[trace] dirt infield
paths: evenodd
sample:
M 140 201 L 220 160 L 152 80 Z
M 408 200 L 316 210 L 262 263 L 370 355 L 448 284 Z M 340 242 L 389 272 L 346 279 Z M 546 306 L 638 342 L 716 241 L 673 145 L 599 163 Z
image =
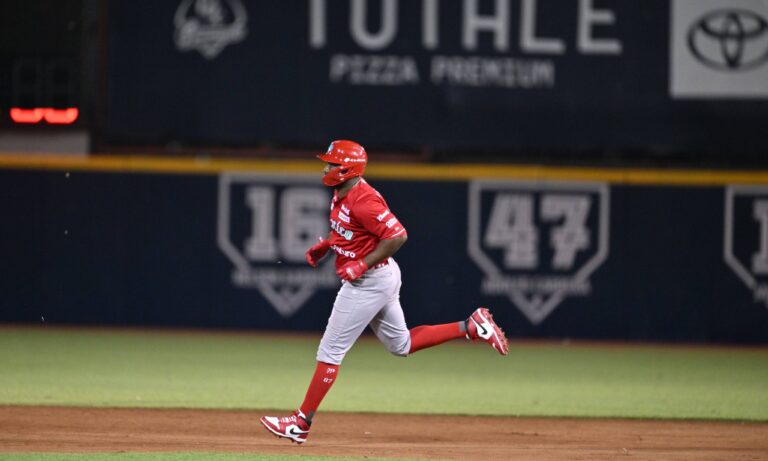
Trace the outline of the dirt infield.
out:
M 264 413 L 248 411 L 119 409 L 48 407 L 0 406 L 0 452 L 139 452 L 176 451 L 299 454 L 329 456 L 480 460 L 647 460 L 768 460 L 768 424 L 712 422 L 685 422 L 630 420 L 475 417 L 372 414 L 322 413 L 317 416 L 308 442 L 301 446 L 276 438 L 262 429 L 257 419 Z

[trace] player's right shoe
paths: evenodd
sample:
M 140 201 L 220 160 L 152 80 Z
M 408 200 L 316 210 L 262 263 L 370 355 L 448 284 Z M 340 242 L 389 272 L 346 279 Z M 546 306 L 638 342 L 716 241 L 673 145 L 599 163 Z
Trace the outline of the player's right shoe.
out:
M 466 338 L 472 340 L 481 340 L 489 344 L 502 355 L 508 355 L 508 343 L 505 334 L 494 321 L 490 311 L 486 308 L 482 307 L 475 310 L 467 320 Z
M 300 444 L 305 442 L 309 433 L 310 425 L 306 420 L 304 415 L 300 410 L 296 410 L 289 416 L 283 417 L 263 416 L 260 420 L 264 427 L 276 436 L 290 439 L 293 442 Z

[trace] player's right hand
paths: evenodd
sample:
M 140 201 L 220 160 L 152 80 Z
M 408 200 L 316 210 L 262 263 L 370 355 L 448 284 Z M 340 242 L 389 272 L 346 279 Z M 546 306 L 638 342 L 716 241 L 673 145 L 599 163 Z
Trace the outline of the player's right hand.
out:
M 318 237 L 318 243 L 311 247 L 306 253 L 306 259 L 310 266 L 317 267 L 319 260 L 323 258 L 330 248 L 331 245 L 329 240 Z

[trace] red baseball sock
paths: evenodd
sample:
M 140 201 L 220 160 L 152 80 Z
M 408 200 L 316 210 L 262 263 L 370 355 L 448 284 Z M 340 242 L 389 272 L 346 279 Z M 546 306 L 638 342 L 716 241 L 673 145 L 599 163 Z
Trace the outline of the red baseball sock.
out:
M 465 336 L 465 322 L 461 321 L 447 324 L 418 326 L 410 330 L 411 342 L 411 347 L 409 353 L 413 353 L 423 349 L 438 345 L 450 340 L 460 338 Z
M 321 362 L 317 362 L 316 370 L 311 381 L 304 400 L 300 408 L 301 412 L 306 416 L 307 422 L 311 422 L 314 415 L 321 402 L 334 383 L 339 369 L 339 365 L 334 365 Z

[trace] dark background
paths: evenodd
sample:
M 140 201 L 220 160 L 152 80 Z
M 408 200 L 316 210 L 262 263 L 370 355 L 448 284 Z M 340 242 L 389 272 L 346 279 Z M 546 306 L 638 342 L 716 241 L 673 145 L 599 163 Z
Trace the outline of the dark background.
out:
M 522 0 L 509 0 L 510 13 L 508 50 L 496 50 L 490 32 L 480 32 L 476 50 L 466 50 L 461 43 L 461 1 L 438 1 L 438 47 L 429 50 L 422 45 L 422 2 L 398 1 L 397 34 L 393 42 L 380 50 L 366 50 L 354 41 L 349 29 L 351 1 L 326 2 L 326 45 L 319 49 L 309 45 L 309 0 L 288 0 L 277 3 L 239 0 L 247 12 L 247 35 L 241 42 L 228 45 L 212 60 L 195 50 L 180 50 L 175 44 L 175 18 L 183 1 L 34 0 L 3 3 L 0 27 L 0 129 L 25 129 L 9 122 L 8 107 L 80 107 L 80 117 L 74 127 L 89 130 L 92 153 L 107 152 L 196 155 L 293 156 L 312 151 L 338 137 L 357 139 L 371 151 L 416 161 L 508 161 L 563 164 L 746 167 L 767 164 L 764 123 L 768 116 L 768 101 L 764 98 L 675 99 L 670 96 L 670 1 L 594 0 L 593 9 L 612 12 L 614 24 L 593 26 L 593 37 L 621 41 L 621 55 L 583 53 L 577 48 L 578 2 L 536 1 L 536 36 L 563 41 L 565 52 L 557 55 L 525 52 L 519 43 Z M 534 89 L 471 86 L 429 82 L 430 61 L 435 55 L 550 62 L 556 71 L 554 87 Z M 417 65 L 421 83 L 401 86 L 361 85 L 329 81 L 329 63 L 332 55 L 407 56 Z M 381 22 L 381 0 L 368 0 L 368 31 L 377 32 Z M 233 19 L 232 1 L 219 0 L 225 24 Z M 494 1 L 480 0 L 480 14 L 493 14 Z
M 538 0 L 537 36 L 562 39 L 567 51 L 557 55 L 526 53 L 519 44 L 521 0 L 510 0 L 509 49 L 495 50 L 489 33 L 481 33 L 476 51 L 461 45 L 461 1 L 439 1 L 439 47 L 427 50 L 421 43 L 421 1 L 399 0 L 398 35 L 389 46 L 372 52 L 356 44 L 349 33 L 350 1 L 326 0 L 327 44 L 320 49 L 309 46 L 309 0 L 270 2 L 239 0 L 248 13 L 247 36 L 209 60 L 196 50 L 177 49 L 175 19 L 184 0 L 29 0 L 0 3 L 0 152 L 7 136 L 20 134 L 32 140 L 54 133 L 84 132 L 89 139 L 86 160 L 114 155 L 188 158 L 309 159 L 334 139 L 351 137 L 365 146 L 373 162 L 392 163 L 406 172 L 410 164 L 482 163 L 604 167 L 654 167 L 657 175 L 671 167 L 693 175 L 700 169 L 758 171 L 768 168 L 768 99 L 675 99 L 670 96 L 670 2 L 666 0 L 593 0 L 594 8 L 613 11 L 615 24 L 595 27 L 594 36 L 621 40 L 621 55 L 584 54 L 576 46 L 578 1 Z M 217 176 L 94 171 L 19 169 L 0 160 L 0 239 L 2 246 L 0 322 L 75 324 L 318 330 L 324 326 L 335 290 L 319 289 L 294 317 L 282 318 L 257 291 L 231 285 L 232 265 L 216 245 Z M 728 342 L 768 341 L 768 309 L 723 260 L 724 204 L 728 184 L 699 186 L 610 183 L 610 246 L 607 260 L 590 276 L 591 294 L 567 297 L 540 325 L 531 324 L 506 297 L 480 295 L 483 274 L 467 253 L 467 181 L 372 179 L 409 230 L 410 241 L 398 254 L 404 277 L 403 302 L 410 325 L 463 319 L 475 305 L 489 304 L 511 336 Z M 470 86 L 430 82 L 429 65 L 435 56 L 549 61 L 555 68 L 555 86 L 537 89 Z M 362 85 L 329 81 L 329 61 L 337 54 L 408 57 L 417 65 L 421 82 L 404 86 Z M 16 125 L 8 114 L 11 107 L 79 108 L 79 119 L 70 126 Z M 749 199 L 736 203 L 734 252 L 747 266 L 760 237 Z M 369 0 L 368 29 L 378 31 L 381 0 Z M 226 22 L 232 20 L 232 0 L 220 0 Z M 479 0 L 481 11 L 490 15 L 494 1 Z

